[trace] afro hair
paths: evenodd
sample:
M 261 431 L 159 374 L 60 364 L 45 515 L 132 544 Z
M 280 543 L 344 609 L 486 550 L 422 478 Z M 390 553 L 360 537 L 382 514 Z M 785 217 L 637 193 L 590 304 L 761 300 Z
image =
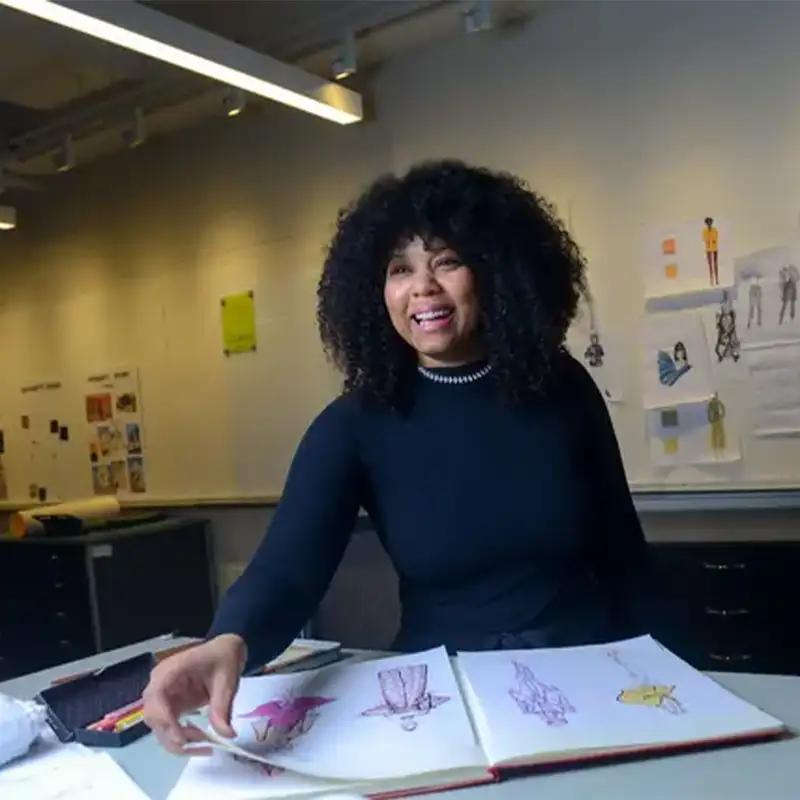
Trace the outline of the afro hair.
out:
M 510 404 L 524 404 L 546 393 L 565 346 L 566 334 L 586 290 L 584 258 L 552 206 L 517 177 L 451 160 L 417 164 L 403 176 L 381 176 L 339 215 L 335 232 L 328 248 L 317 292 L 317 323 L 325 352 L 344 375 L 344 390 L 383 405 L 398 407 L 407 393 L 417 362 L 416 354 L 394 329 L 384 302 L 383 290 L 388 266 L 395 248 L 416 237 L 445 242 L 474 273 L 481 315 L 481 329 L 492 378 Z

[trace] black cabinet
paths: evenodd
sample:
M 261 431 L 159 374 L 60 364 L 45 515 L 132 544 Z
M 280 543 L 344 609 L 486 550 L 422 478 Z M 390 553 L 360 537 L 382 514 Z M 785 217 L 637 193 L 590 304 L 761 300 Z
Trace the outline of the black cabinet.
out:
M 208 527 L 204 521 L 171 519 L 69 538 L 43 538 L 13 539 L 0 536 L 0 681 L 174 631 L 191 636 L 205 636 L 212 619 L 216 599 L 213 560 Z
M 697 668 L 704 670 L 800 675 L 800 542 L 750 542 L 746 543 L 658 543 L 650 545 L 659 570 L 680 610 L 686 627 L 685 636 L 663 643 Z

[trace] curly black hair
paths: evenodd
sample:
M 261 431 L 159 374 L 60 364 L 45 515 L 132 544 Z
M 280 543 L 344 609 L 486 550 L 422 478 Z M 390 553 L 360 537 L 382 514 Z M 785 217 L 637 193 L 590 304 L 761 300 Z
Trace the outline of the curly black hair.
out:
M 334 235 L 328 248 L 317 292 L 317 323 L 325 352 L 344 375 L 344 389 L 385 405 L 398 407 L 417 363 L 416 354 L 394 329 L 385 305 L 383 293 L 387 267 L 397 246 L 416 237 L 445 242 L 474 273 L 484 341 L 494 380 L 510 403 L 520 404 L 545 393 L 555 364 L 565 348 L 566 334 L 586 290 L 584 258 L 552 206 L 516 176 L 451 160 L 418 163 L 403 176 L 387 175 L 376 180 L 359 198 L 340 212 Z

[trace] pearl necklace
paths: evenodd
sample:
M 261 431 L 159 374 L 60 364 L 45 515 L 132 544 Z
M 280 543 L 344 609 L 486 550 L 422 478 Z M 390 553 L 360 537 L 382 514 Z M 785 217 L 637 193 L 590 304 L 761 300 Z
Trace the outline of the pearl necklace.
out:
M 420 365 L 417 368 L 420 374 L 429 380 L 439 383 L 448 384 L 465 384 L 474 382 L 487 376 L 491 370 L 491 365 L 487 364 L 478 370 L 472 373 L 461 375 L 456 375 L 442 374 L 428 369 Z

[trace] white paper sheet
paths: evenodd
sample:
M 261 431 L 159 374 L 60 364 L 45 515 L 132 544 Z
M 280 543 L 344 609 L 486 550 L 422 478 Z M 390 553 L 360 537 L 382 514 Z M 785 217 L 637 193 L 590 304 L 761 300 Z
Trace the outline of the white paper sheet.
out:
M 580 648 L 474 653 L 458 653 L 459 667 L 482 710 L 475 720 L 491 761 L 549 753 L 669 743 L 733 735 L 744 730 L 770 730 L 780 726 L 779 721 L 744 702 L 667 651 L 648 636 L 616 643 Z
M 719 287 L 730 287 L 734 285 L 734 270 L 732 233 L 729 221 L 723 217 L 712 213 L 709 217 L 652 228 L 646 233 L 643 261 L 646 297 L 656 297 L 704 292 Z
M 730 463 L 741 459 L 740 441 L 737 431 L 731 429 L 724 397 L 714 396 L 710 400 L 648 411 L 648 434 L 651 462 L 655 467 L 664 468 L 686 465 L 702 465 Z
M 660 408 L 688 402 L 695 402 L 709 399 L 714 393 L 710 370 L 709 350 L 701 317 L 696 310 L 664 313 L 648 314 L 644 319 L 642 368 L 643 372 L 644 404 L 646 408 Z
M 764 346 L 745 350 L 745 355 L 749 371 L 749 382 L 752 399 L 752 424 L 754 436 L 780 436 L 800 433 L 800 342 Z
M 0 769 L 0 797 L 4 800 L 114 800 L 148 800 L 147 796 L 107 753 L 96 753 L 80 745 L 47 744 L 39 745 L 29 756 Z
M 800 288 L 800 244 L 771 247 L 757 251 L 737 260 L 736 271 L 739 282 L 737 308 L 740 324 L 739 328 L 743 344 L 747 346 L 784 341 L 800 340 L 800 307 L 798 303 L 798 292 Z
M 270 764 L 305 776 L 349 782 L 401 778 L 408 775 L 486 765 L 475 738 L 470 720 L 445 648 L 437 648 L 425 652 L 361 663 L 344 663 L 292 675 L 274 675 L 243 679 L 234 701 L 233 722 L 238 736 L 233 744 L 242 752 L 268 758 Z
M 743 345 L 741 339 L 741 316 L 736 297 L 736 289 L 724 291 L 721 301 L 697 312 L 703 321 L 711 368 L 712 381 L 716 376 L 726 380 L 740 379 L 746 376 L 746 368 L 742 354 Z

